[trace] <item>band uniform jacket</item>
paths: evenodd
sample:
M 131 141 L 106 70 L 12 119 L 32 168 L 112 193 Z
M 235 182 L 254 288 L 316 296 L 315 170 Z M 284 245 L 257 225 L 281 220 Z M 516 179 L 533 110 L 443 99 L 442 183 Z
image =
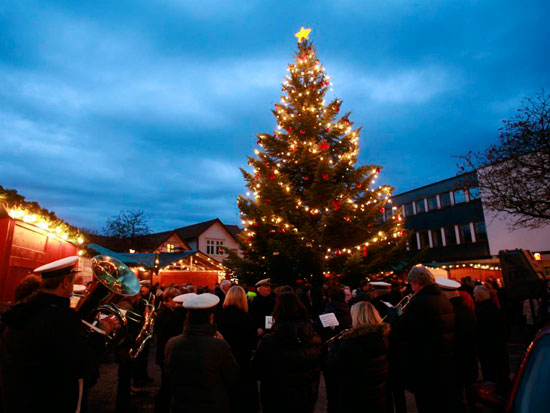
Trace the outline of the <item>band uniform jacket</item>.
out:
M 215 325 L 209 324 L 191 324 L 186 322 L 182 334 L 170 339 L 166 345 L 165 370 L 170 382 L 173 397 L 172 406 L 172 412 L 199 413 L 230 413 L 230 397 L 239 379 L 239 368 L 231 352 L 230 346 L 225 340 L 213 337 L 216 331 Z
M 27 302 L 15 305 L 2 316 L 3 325 L 0 340 L 0 385 L 5 412 L 42 412 L 49 411 L 59 413 L 69 412 L 75 413 L 79 395 L 79 379 L 85 376 L 88 352 L 80 319 L 76 312 L 70 308 L 70 299 L 41 292 Z

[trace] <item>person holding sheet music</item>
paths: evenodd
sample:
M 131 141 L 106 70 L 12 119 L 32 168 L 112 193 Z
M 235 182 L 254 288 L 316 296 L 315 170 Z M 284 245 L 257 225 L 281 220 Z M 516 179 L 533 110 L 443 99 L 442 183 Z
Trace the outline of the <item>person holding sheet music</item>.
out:
M 270 325 L 266 323 L 266 317 L 271 317 L 275 306 L 275 295 L 272 293 L 270 280 L 269 278 L 260 280 L 256 284 L 258 294 L 250 304 L 250 313 L 254 320 L 255 327 L 257 328 L 258 336 L 261 337 L 266 331 L 270 329 Z
M 297 412 L 304 413 L 313 413 L 317 399 L 321 368 L 322 352 L 322 343 L 320 338 L 309 321 L 309 316 L 304 305 L 294 293 L 282 293 L 277 297 L 274 312 L 274 319 L 273 332 L 265 335 L 260 342 L 252 363 L 252 370 L 256 378 L 261 382 L 260 397 L 263 413 Z

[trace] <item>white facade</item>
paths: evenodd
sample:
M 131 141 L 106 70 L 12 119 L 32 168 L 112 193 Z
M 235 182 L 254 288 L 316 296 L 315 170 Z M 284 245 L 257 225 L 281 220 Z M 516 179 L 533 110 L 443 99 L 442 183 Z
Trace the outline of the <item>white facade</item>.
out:
M 545 252 L 550 251 L 550 225 L 542 226 L 536 229 L 520 228 L 512 228 L 512 224 L 518 220 L 513 214 L 505 212 L 497 212 L 488 210 L 485 206 L 484 202 L 485 194 L 481 185 L 481 199 L 484 206 L 483 210 L 489 245 L 490 255 L 497 256 L 500 250 L 522 249 L 529 250 L 534 253 L 537 252 Z M 477 179 L 481 179 L 479 173 Z
M 518 229 L 510 229 L 510 224 L 515 221 L 513 214 L 501 212 L 497 213 L 489 211 L 484 207 L 484 214 L 491 256 L 498 255 L 500 250 L 521 248 L 533 252 L 550 251 L 550 225 L 535 229 L 520 228 Z
M 239 245 L 233 237 L 219 222 L 216 222 L 198 236 L 198 249 L 207 255 L 219 261 L 223 261 L 227 256 L 221 247 L 228 248 L 238 253 L 239 249 Z

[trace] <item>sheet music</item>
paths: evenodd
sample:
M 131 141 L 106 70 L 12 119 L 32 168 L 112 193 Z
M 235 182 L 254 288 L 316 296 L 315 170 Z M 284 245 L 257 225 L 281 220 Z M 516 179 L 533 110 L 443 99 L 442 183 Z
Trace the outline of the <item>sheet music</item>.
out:
M 381 300 L 379 300 L 389 308 L 394 308 L 394 307 L 391 303 Z
M 265 319 L 265 329 L 268 330 L 272 328 L 273 324 L 273 317 L 271 316 L 266 316 Z
M 324 328 L 325 327 L 335 327 L 339 325 L 339 323 L 334 313 L 326 313 L 328 314 L 323 314 L 319 315 L 320 320 Z

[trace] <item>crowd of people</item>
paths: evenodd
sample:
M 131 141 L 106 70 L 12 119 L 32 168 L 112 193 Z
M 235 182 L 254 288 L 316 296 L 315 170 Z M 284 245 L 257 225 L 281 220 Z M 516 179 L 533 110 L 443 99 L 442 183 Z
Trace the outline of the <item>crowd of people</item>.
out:
M 145 306 L 156 302 L 153 318 L 156 341 L 155 360 L 162 370 L 160 388 L 155 399 L 155 412 L 314 412 L 322 374 L 326 388 L 328 412 L 407 412 L 405 390 L 414 393 L 418 412 L 474 412 L 471 385 L 479 379 L 495 382 L 501 395 L 510 391 L 507 343 L 508 325 L 499 298 L 499 286 L 496 280 L 476 284 L 468 277 L 457 281 L 436 279 L 428 268 L 418 264 L 410 270 L 405 283 L 395 279 L 392 283 L 364 280 L 355 291 L 334 281 L 316 289 L 310 285 L 272 287 L 270 279 L 261 280 L 253 287 L 234 285 L 226 279 L 212 289 L 172 285 L 156 289 L 144 284 L 139 294 L 125 299 L 124 308 L 143 315 Z M 0 349 L 0 399 L 3 412 L 41 411 L 47 405 L 59 412 L 86 411 L 86 391 L 97 379 L 97 367 L 104 348 L 102 336 L 83 329 L 79 319 L 69 306 L 74 280 L 74 262 L 40 270 L 41 278 L 26 282 L 18 303 L 2 315 Z M 117 412 L 130 411 L 131 388 L 150 381 L 146 370 L 150 341 L 135 358 L 127 356 L 141 326 L 129 324 L 127 338 L 115 348 L 118 363 Z M 333 314 L 337 322 L 326 326 L 321 319 L 323 314 Z M 114 326 L 107 318 L 100 327 L 107 332 Z

